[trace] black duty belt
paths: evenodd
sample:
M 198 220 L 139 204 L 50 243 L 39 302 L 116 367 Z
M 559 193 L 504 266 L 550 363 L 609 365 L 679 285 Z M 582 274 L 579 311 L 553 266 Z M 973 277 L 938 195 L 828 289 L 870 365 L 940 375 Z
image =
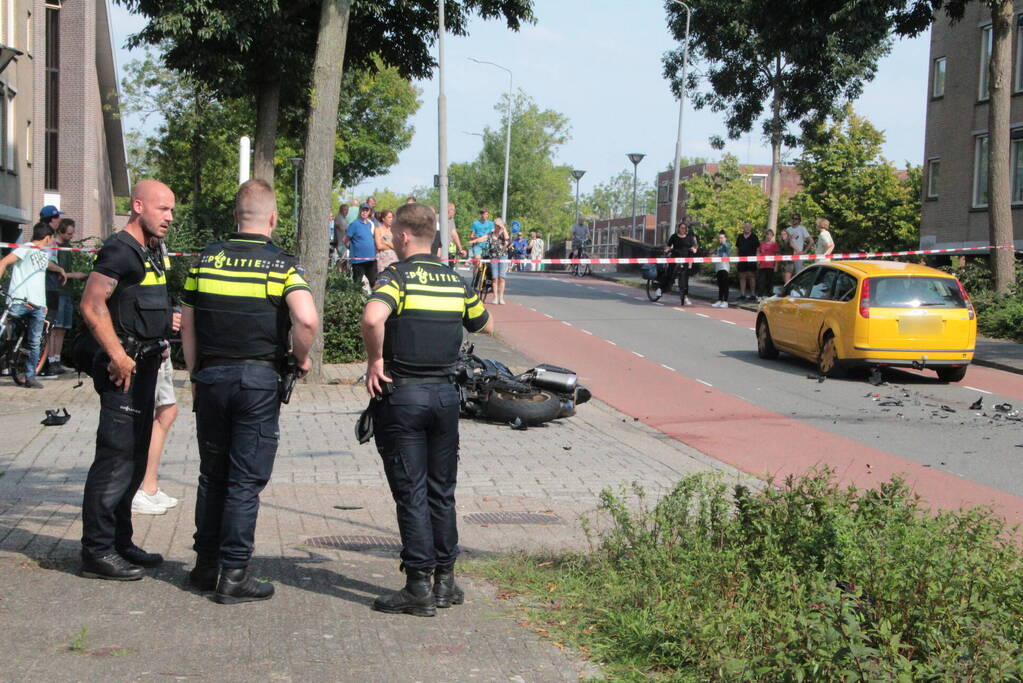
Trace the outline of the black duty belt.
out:
M 444 384 L 453 384 L 456 379 L 452 376 L 430 376 L 426 377 L 393 377 L 393 385 L 395 388 L 404 386 L 415 385 Z
M 252 365 L 279 369 L 279 363 L 273 360 L 257 359 L 215 358 L 202 358 L 199 363 L 200 369 L 222 366 Z

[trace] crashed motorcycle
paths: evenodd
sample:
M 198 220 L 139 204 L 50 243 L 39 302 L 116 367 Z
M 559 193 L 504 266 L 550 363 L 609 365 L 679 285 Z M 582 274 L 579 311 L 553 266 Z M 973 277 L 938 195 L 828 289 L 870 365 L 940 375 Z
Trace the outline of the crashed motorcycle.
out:
M 574 415 L 577 406 L 591 399 L 591 392 L 579 383 L 575 371 L 548 364 L 542 364 L 515 376 L 504 363 L 475 356 L 473 345 L 465 345 L 461 350 L 456 379 L 461 398 L 461 416 L 531 426 Z

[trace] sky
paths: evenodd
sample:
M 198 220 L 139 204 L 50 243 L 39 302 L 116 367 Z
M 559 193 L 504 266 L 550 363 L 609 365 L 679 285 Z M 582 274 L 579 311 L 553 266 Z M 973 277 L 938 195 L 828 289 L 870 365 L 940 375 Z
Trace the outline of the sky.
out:
M 571 123 L 571 139 L 558 150 L 558 162 L 587 171 L 580 184 L 582 194 L 632 166 L 625 155 L 635 152 L 647 155 L 637 168 L 641 179 L 652 184 L 657 172 L 666 168 L 674 157 L 679 106 L 662 74 L 662 55 L 676 46 L 668 30 L 663 4 L 656 0 L 630 2 L 599 0 L 535 0 L 536 23 L 513 33 L 502 22 L 473 20 L 465 37 L 446 36 L 445 59 L 449 163 L 471 161 L 478 153 L 483 140 L 472 134 L 502 125 L 494 104 L 509 87 L 506 71 L 469 61 L 469 57 L 494 62 L 513 71 L 515 89 L 522 89 L 541 107 L 564 114 Z M 926 99 L 929 37 L 925 34 L 915 39 L 899 41 L 879 64 L 878 73 L 854 105 L 858 112 L 887 134 L 883 154 L 897 165 L 922 163 Z M 402 195 L 417 186 L 431 185 L 437 169 L 437 80 L 416 82 L 423 105 L 410 121 L 415 130 L 412 142 L 387 175 L 367 179 L 354 189 L 358 196 L 383 187 Z M 687 102 L 683 122 L 682 155 L 718 159 L 721 153 L 710 148 L 710 136 L 726 136 L 722 115 L 706 110 L 696 110 Z M 118 68 L 137 55 L 123 49 L 127 37 L 145 23 L 115 3 L 111 6 L 113 39 L 118 51 Z M 737 156 L 742 163 L 770 164 L 770 150 L 756 128 L 750 136 L 728 141 L 725 150 Z

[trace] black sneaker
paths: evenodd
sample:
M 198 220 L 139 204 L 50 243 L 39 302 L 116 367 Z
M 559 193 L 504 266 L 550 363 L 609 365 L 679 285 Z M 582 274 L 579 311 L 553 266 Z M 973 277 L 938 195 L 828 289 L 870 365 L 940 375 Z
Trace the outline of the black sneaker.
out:
M 143 577 L 144 573 L 142 568 L 129 562 L 116 552 L 99 558 L 94 558 L 82 553 L 81 577 L 89 578 L 122 581 L 130 581 L 139 580 Z
M 23 385 L 27 388 L 36 389 L 42 389 L 43 385 L 34 376 L 26 378 L 26 379 Z
M 46 371 L 48 375 L 53 376 L 58 376 L 67 373 L 68 369 L 59 362 L 48 362 L 46 367 Z

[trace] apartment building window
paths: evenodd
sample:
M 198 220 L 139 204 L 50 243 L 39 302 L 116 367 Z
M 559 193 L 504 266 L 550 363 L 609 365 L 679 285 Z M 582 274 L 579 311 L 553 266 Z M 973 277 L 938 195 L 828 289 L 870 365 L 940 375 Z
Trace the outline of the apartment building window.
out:
M 25 27 L 26 34 L 25 41 L 25 53 L 30 56 L 32 55 L 32 36 L 33 32 L 32 19 L 32 13 L 29 9 L 26 16 Z
M 975 138 L 975 151 L 972 207 L 977 208 L 986 208 L 988 204 L 988 135 L 982 135 Z
M 759 188 L 766 193 L 766 188 L 767 174 L 751 174 L 749 177 L 749 182 L 750 184 Z
M 5 84 L 0 83 L 0 168 L 5 170 L 10 168 L 7 162 L 10 143 L 6 134 L 8 121 L 12 118 L 9 101 L 7 94 L 7 88 Z
M 32 137 L 33 133 L 31 120 L 28 120 L 26 125 L 25 138 L 25 159 L 28 166 L 32 166 L 33 156 L 32 158 L 33 148 L 33 142 Z
M 669 191 L 670 183 L 661 183 L 658 188 L 657 204 L 664 204 L 670 202 Z
M 58 190 L 59 103 L 60 45 L 59 36 L 59 10 L 47 7 L 45 26 L 46 41 L 45 88 L 45 151 L 44 188 L 50 190 Z
M 17 162 L 15 153 L 16 149 L 16 121 L 14 101 L 16 94 L 15 90 L 8 88 L 4 100 L 5 110 L 5 119 L 3 133 L 5 140 L 5 152 L 4 157 L 7 170 L 12 173 L 17 173 Z
M 1023 20 L 1023 14 L 1017 15 L 1016 28 L 1016 45 L 1014 65 L 1013 90 L 1017 92 L 1023 91 L 1023 51 Z
M 981 46 L 980 63 L 979 86 L 978 99 L 985 100 L 989 98 L 989 90 L 990 62 L 992 46 L 992 37 L 993 35 L 992 26 L 988 25 L 981 29 Z
M 943 97 L 945 88 L 946 61 L 946 57 L 940 57 L 935 59 L 933 63 L 932 84 L 932 98 L 938 98 Z
M 1010 164 L 1012 171 L 1012 175 L 1011 200 L 1013 204 L 1023 204 L 1023 128 L 1013 129 L 1011 136 L 1011 145 Z
M 940 169 L 941 163 L 939 158 L 935 158 L 928 161 L 927 172 L 927 191 L 926 196 L 930 199 L 937 198 L 939 195 Z

